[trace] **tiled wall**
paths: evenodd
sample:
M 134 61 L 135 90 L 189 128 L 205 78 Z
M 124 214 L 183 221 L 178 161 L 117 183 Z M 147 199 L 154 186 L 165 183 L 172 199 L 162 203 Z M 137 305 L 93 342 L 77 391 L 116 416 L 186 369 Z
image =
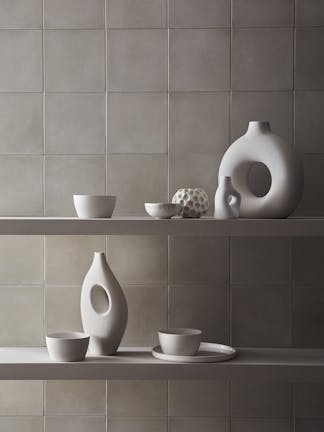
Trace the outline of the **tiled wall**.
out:
M 73 215 L 72 193 L 114 193 L 118 195 L 116 215 L 143 215 L 143 201 L 164 201 L 182 186 L 204 186 L 212 200 L 216 188 L 219 161 L 230 142 L 243 133 L 250 119 L 269 119 L 274 130 L 302 152 L 306 177 L 305 195 L 297 211 L 298 215 L 324 215 L 323 175 L 324 171 L 324 0 L 219 0 L 105 0 L 61 0 L 0 0 L 0 215 Z M 203 329 L 206 339 L 242 346 L 292 347 L 324 347 L 324 272 L 323 268 L 324 239 L 255 239 L 127 237 L 2 237 L 0 244 L 0 345 L 43 345 L 46 331 L 81 328 L 79 308 L 80 285 L 95 250 L 107 249 L 110 263 L 126 292 L 131 316 L 123 344 L 150 345 L 156 342 L 155 331 L 162 326 L 195 326 Z M 179 382 L 0 382 L 0 432 L 106 432 L 222 432 L 308 432 L 324 430 L 324 387 L 318 385 L 183 381 Z

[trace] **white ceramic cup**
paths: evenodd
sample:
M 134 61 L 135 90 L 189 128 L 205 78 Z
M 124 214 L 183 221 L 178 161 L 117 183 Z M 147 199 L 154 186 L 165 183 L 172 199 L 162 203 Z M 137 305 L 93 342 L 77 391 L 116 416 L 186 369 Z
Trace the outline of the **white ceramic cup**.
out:
M 158 336 L 163 353 L 168 355 L 191 356 L 197 354 L 200 345 L 202 330 L 187 328 L 171 328 L 169 329 L 163 329 L 158 332 Z
M 116 201 L 116 196 L 102 195 L 73 195 L 73 199 L 76 212 L 79 218 L 110 218 L 114 210 Z
M 49 355 L 51 360 L 59 362 L 68 362 L 79 361 L 84 360 L 88 347 L 90 338 L 87 334 L 79 332 L 67 331 L 69 332 L 59 332 L 50 334 L 46 336 L 46 343 Z

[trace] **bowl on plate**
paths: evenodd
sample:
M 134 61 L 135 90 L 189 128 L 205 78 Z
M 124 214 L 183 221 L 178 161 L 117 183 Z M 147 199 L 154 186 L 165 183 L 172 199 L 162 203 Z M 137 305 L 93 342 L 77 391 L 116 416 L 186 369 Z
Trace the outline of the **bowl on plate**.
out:
M 79 218 L 109 218 L 112 216 L 115 206 L 116 200 L 116 196 L 102 195 L 73 195 L 74 206 L 77 214 Z
M 46 337 L 46 343 L 49 355 L 51 360 L 59 362 L 69 362 L 80 361 L 84 360 L 89 344 L 90 336 L 84 333 L 78 332 L 66 331 L 68 332 L 60 332 L 48 334 Z
M 196 355 L 199 349 L 201 338 L 202 331 L 197 329 L 185 328 L 171 328 L 169 329 L 162 329 L 158 331 L 158 335 L 161 348 L 164 354 L 172 355 L 187 356 L 192 356 Z
M 151 217 L 159 219 L 168 219 L 179 214 L 181 207 L 179 204 L 169 203 L 145 203 L 144 206 L 146 211 Z

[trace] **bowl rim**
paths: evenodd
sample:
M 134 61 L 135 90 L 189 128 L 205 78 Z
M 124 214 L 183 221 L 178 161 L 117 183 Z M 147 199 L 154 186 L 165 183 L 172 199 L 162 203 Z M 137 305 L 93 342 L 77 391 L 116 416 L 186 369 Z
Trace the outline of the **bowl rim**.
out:
M 197 336 L 202 334 L 202 331 L 198 329 L 190 328 L 171 328 L 167 329 L 160 329 L 157 333 L 163 335 L 180 337 Z
M 93 198 L 110 199 L 116 199 L 116 195 L 101 195 L 83 194 L 73 194 L 73 198 Z
M 50 333 L 46 335 L 46 339 L 51 340 L 64 341 L 81 340 L 85 340 L 90 338 L 91 337 L 87 334 L 82 332 L 70 331 L 59 331 L 61 332 L 56 332 Z
M 151 202 L 147 203 L 144 203 L 145 206 L 170 206 L 174 207 L 179 206 L 179 204 L 170 202 L 156 202 L 152 203 Z

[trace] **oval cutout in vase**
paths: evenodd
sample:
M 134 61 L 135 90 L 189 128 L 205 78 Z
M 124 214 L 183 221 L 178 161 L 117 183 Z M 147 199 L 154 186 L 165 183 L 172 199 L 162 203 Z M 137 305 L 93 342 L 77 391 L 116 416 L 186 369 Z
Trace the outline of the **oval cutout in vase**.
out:
M 115 353 L 119 346 L 125 331 L 128 317 L 128 311 L 126 299 L 121 287 L 118 281 L 111 270 L 106 260 L 104 252 L 95 252 L 93 261 L 83 283 L 81 293 L 81 315 L 83 327 L 85 332 L 90 335 L 89 352 L 94 355 L 110 355 Z

